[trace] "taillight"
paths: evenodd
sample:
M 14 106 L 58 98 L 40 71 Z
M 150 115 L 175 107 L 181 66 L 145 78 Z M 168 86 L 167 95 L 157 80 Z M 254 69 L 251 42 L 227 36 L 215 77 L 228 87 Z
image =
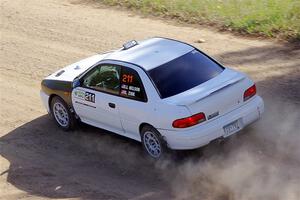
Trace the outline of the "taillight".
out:
M 206 118 L 204 113 L 200 113 L 196 114 L 192 116 L 185 118 L 175 120 L 172 125 L 173 125 L 174 128 L 185 128 L 190 127 L 205 121 L 206 119 Z
M 256 93 L 256 88 L 255 84 L 253 85 L 244 92 L 244 101 L 245 101 L 249 99 L 255 95 Z

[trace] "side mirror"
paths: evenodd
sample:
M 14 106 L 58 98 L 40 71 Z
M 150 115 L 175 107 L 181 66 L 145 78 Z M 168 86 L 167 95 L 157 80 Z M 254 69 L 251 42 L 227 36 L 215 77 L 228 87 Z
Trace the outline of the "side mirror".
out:
M 81 83 L 79 79 L 77 78 L 73 81 L 72 86 L 72 88 L 75 88 L 81 86 Z

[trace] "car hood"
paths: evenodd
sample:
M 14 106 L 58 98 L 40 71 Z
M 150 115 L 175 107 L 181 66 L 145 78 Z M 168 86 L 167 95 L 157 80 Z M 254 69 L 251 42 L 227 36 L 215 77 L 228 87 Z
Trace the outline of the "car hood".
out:
M 99 54 L 92 56 L 67 66 L 63 68 L 58 70 L 52 74 L 45 78 L 45 79 L 65 81 L 69 81 L 71 82 L 78 76 L 84 72 L 90 67 L 103 59 L 107 54 Z

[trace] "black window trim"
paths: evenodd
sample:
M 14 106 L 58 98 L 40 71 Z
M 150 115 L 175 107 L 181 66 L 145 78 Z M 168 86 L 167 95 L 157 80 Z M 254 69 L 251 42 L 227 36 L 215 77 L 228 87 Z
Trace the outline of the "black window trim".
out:
M 161 99 L 162 99 L 161 95 L 159 91 L 154 82 L 150 76 L 150 75 L 147 70 L 140 66 L 134 63 L 123 61 L 111 59 L 109 59 L 100 61 L 101 62 L 105 61 L 106 63 L 106 61 L 110 62 L 108 61 L 123 63 L 130 65 L 132 65 L 139 68 L 143 71 L 144 71 L 144 72 L 152 84 L 160 98 Z M 144 89 L 147 100 L 148 102 L 147 93 L 146 95 L 146 90 Z M 144 88 L 143 81 L 141 80 L 143 88 Z M 131 68 L 132 69 L 136 71 L 135 69 Z M 118 65 L 117 63 L 116 65 Z
M 115 64 L 107 62 L 103 62 L 103 59 L 102 61 L 98 62 L 89 68 L 85 73 L 81 75 L 79 79 L 80 81 L 80 87 L 95 91 L 111 95 L 136 101 L 147 103 L 148 101 L 148 97 L 142 80 L 138 72 L 134 69 L 130 67 L 119 65 L 121 64 Z M 118 66 L 120 67 L 120 76 L 122 73 L 122 71 L 124 67 L 130 68 L 136 72 L 140 81 L 141 85 L 144 95 L 144 99 L 136 99 L 125 96 L 121 96 L 120 93 L 118 94 L 111 93 L 106 91 L 100 90 L 93 88 L 87 87 L 82 84 L 85 77 L 89 75 L 89 73 L 95 69 L 95 68 L 103 66 L 103 65 Z M 121 85 L 121 77 L 119 81 L 120 87 Z M 118 61 L 116 60 L 110 60 L 113 61 Z M 118 62 L 120 62 L 119 60 Z

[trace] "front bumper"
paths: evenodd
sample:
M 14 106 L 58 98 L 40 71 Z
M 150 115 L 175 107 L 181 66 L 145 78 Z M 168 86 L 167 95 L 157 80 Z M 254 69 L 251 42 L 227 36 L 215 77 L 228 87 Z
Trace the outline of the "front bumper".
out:
M 40 92 L 40 96 L 43 103 L 43 104 L 47 110 L 48 113 L 50 113 L 49 102 L 49 95 L 48 95 L 44 92 L 41 90 Z
M 213 140 L 225 136 L 224 127 L 225 126 L 237 120 L 239 120 L 241 128 L 236 132 L 238 132 L 248 125 L 259 119 L 261 115 L 264 111 L 264 102 L 260 96 L 256 96 L 244 105 L 218 118 L 206 123 L 202 125 L 201 124 L 193 128 L 183 130 L 167 130 L 159 129 L 159 131 L 165 139 L 167 143 L 169 148 L 174 149 L 193 149 L 198 148 L 207 144 Z

